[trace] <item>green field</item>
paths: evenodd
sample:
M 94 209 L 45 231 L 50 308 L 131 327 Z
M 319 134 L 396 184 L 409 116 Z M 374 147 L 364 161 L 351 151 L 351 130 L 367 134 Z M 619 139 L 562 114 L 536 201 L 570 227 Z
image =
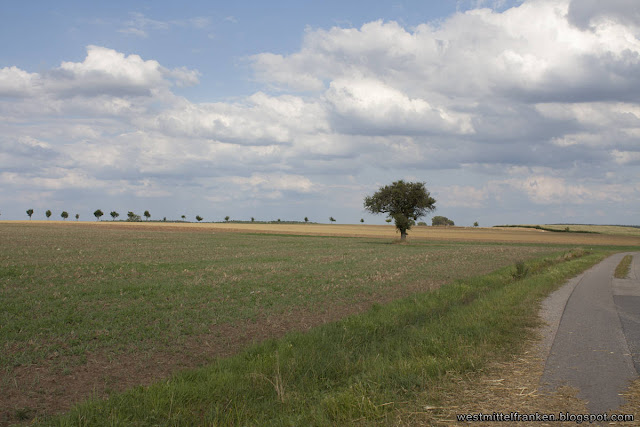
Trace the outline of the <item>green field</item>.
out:
M 178 382 L 195 381 L 182 404 L 163 409 L 162 397 L 154 416 L 150 407 L 130 408 L 146 424 L 168 417 L 186 425 L 199 419 L 214 423 L 255 423 L 256 410 L 266 405 L 277 410 L 262 415 L 291 424 L 290 411 L 308 411 L 299 421 L 318 422 L 389 416 L 386 410 L 365 410 L 349 399 L 366 395 L 375 400 L 390 397 L 375 390 L 399 386 L 380 383 L 390 375 L 411 390 L 428 377 L 438 378 L 449 369 L 473 369 L 474 362 L 480 365 L 490 350 L 516 340 L 513 336 L 472 353 L 462 337 L 437 324 L 483 296 L 483 292 L 498 292 L 514 280 L 509 266 L 521 260 L 546 259 L 530 266 L 534 273 L 554 264 L 571 246 L 421 241 L 403 246 L 384 239 L 200 232 L 191 230 L 127 229 L 21 223 L 0 225 L 0 320 L 1 368 L 0 423 L 41 417 L 68 409 L 69 404 L 91 397 L 103 397 L 136 384 L 148 384 L 179 370 L 217 361 L 206 371 L 182 375 Z M 423 349 L 422 360 L 431 358 L 432 373 L 418 375 L 410 363 L 383 354 L 393 348 L 412 352 L 391 338 L 418 331 L 433 320 L 445 334 Z M 229 359 L 216 358 L 236 353 L 250 344 L 294 330 L 303 330 L 368 310 L 373 304 L 375 309 L 364 316 L 352 318 L 354 336 L 349 336 L 347 323 L 334 323 L 287 341 L 269 342 L 267 347 Z M 212 387 L 219 381 L 229 381 L 258 390 L 251 400 L 217 400 L 215 393 L 203 402 L 191 395 Z M 495 278 L 495 289 L 470 279 L 505 267 Z M 308 392 L 324 403 L 313 408 L 295 406 L 296 399 L 309 400 Z M 332 355 L 341 353 L 356 365 L 344 364 L 346 372 L 332 365 Z M 603 248 L 586 258 L 581 269 L 615 248 Z M 252 354 L 258 355 L 247 376 L 247 367 L 236 367 Z M 369 382 L 362 370 L 371 362 L 378 371 Z M 309 361 L 298 360 L 291 346 L 301 346 Z M 360 389 L 353 396 L 347 392 L 351 375 Z M 295 387 L 292 375 L 315 380 Z M 404 298 L 393 310 L 382 304 Z M 107 410 L 128 417 L 126 407 Z M 570 267 L 554 280 L 560 280 L 578 267 Z M 91 409 L 98 420 L 106 415 L 101 410 Z M 242 380 L 233 377 L 233 368 L 243 372 Z M 336 342 L 336 338 L 355 345 L 354 349 Z M 138 395 L 125 406 L 147 399 Z M 335 375 L 348 386 L 331 383 Z M 455 285 L 442 286 L 462 279 L 469 281 Z M 480 316 L 471 309 L 465 315 Z M 333 391 L 323 396 L 323 387 Z M 530 315 L 523 324 L 531 324 Z

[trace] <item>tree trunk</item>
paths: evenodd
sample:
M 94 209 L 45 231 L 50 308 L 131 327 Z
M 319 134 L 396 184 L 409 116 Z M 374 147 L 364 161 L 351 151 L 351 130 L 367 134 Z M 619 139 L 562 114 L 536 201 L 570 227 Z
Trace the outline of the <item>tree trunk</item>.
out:
M 401 230 L 401 240 L 402 242 L 406 241 L 407 234 L 406 230 Z

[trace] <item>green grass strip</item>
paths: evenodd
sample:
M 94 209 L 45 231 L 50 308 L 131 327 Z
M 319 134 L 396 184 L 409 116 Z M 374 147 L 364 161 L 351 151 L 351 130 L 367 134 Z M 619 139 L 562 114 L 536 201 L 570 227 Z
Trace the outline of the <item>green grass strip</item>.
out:
M 633 257 L 630 255 L 626 255 L 620 262 L 616 268 L 615 270 L 614 277 L 620 279 L 626 279 L 629 273 L 631 264 Z
M 476 372 L 489 362 L 517 352 L 537 323 L 538 303 L 551 291 L 567 280 L 602 260 L 609 253 L 599 252 L 542 259 L 527 263 L 527 276 L 518 280 L 512 266 L 484 276 L 454 282 L 435 291 L 376 306 L 367 312 L 316 328 L 306 333 L 291 333 L 282 339 L 263 342 L 233 357 L 221 359 L 203 368 L 179 373 L 168 380 L 113 395 L 107 401 L 92 401 L 78 405 L 66 415 L 39 421 L 49 425 L 67 426 L 228 425 L 296 425 L 393 424 L 399 415 L 415 410 L 419 397 L 429 396 L 430 403 L 440 405 L 437 389 L 449 371 L 458 374 Z

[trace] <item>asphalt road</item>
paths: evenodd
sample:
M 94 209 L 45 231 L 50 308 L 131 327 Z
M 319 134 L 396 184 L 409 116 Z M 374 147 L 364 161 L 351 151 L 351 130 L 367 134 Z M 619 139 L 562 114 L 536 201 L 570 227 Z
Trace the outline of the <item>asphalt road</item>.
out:
M 625 402 L 620 395 L 640 373 L 640 253 L 635 252 L 628 279 L 614 279 L 613 274 L 616 267 L 625 254 L 617 254 L 608 258 L 570 282 L 548 298 L 544 305 L 543 316 L 551 324 L 548 336 L 549 351 L 542 380 L 542 389 L 553 390 L 562 385 L 568 385 L 579 390 L 578 397 L 586 400 L 589 411 L 594 414 L 613 411 Z

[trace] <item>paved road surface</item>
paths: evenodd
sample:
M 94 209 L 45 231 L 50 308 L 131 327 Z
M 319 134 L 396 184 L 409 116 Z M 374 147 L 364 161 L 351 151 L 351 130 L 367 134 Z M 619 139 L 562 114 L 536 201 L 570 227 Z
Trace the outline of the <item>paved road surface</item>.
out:
M 610 412 L 625 402 L 619 394 L 625 390 L 631 381 L 637 378 L 640 371 L 640 254 L 636 251 L 628 279 L 613 279 L 613 272 L 625 254 L 617 254 L 606 259 L 560 289 L 546 301 L 543 316 L 558 328 L 550 336 L 550 349 L 542 379 L 543 389 L 553 390 L 562 385 L 568 385 L 579 389 L 578 397 L 587 400 L 590 413 Z

